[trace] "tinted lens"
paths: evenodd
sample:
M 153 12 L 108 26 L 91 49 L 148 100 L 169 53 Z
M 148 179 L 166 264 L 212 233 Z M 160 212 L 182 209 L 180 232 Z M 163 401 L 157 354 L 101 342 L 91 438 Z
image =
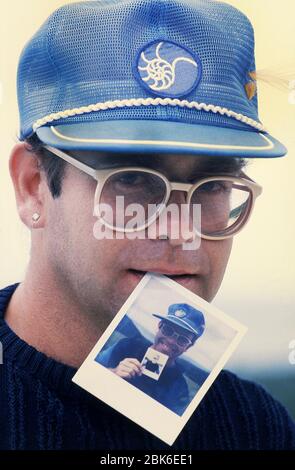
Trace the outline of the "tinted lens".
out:
M 174 332 L 173 328 L 168 325 L 163 324 L 161 328 L 161 330 L 165 336 L 169 337 L 173 336 Z
M 179 336 L 177 340 L 178 345 L 182 347 L 186 347 L 187 346 L 191 343 L 189 339 L 187 337 L 180 335 Z
M 163 324 L 161 328 L 162 333 L 166 336 L 169 337 L 177 336 L 177 344 L 182 347 L 185 347 L 191 343 L 191 342 L 186 336 L 177 334 L 171 326 Z
M 205 182 L 194 191 L 191 198 L 191 204 L 201 204 L 201 230 L 202 234 L 213 235 L 222 235 L 240 226 L 240 223 L 244 220 L 246 211 L 247 211 L 251 202 L 252 195 L 250 190 L 241 183 L 234 182 L 221 179 L 217 179 L 207 182 Z
M 110 224 L 119 228 L 135 228 L 144 225 L 146 221 L 152 217 L 165 199 L 166 193 L 166 185 L 164 180 L 158 176 L 151 173 L 137 170 L 123 170 L 110 176 L 104 185 L 99 202 L 101 204 L 106 204 L 111 207 L 113 215 L 112 221 L 109 213 L 103 216 L 104 220 Z

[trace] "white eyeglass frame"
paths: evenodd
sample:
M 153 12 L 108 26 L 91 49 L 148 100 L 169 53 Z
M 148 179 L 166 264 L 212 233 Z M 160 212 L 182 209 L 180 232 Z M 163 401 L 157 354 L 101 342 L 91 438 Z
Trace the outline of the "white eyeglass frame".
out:
M 112 230 L 119 232 L 128 233 L 145 230 L 158 218 L 167 205 L 172 191 L 182 191 L 187 192 L 186 200 L 186 204 L 190 205 L 191 196 L 196 189 L 203 184 L 208 182 L 221 180 L 244 185 L 249 192 L 250 196 L 245 210 L 229 229 L 225 229 L 226 234 L 211 235 L 200 233 L 196 230 L 196 233 L 202 238 L 208 240 L 221 240 L 233 237 L 242 230 L 248 221 L 252 212 L 256 198 L 262 193 L 262 187 L 242 172 L 242 177 L 223 175 L 201 178 L 197 183 L 191 184 L 175 182 L 170 181 L 165 175 L 155 170 L 143 167 L 129 166 L 131 167 L 121 167 L 102 169 L 94 169 L 83 163 L 61 150 L 47 145 L 42 145 L 45 149 L 92 177 L 97 181 L 97 187 L 95 192 L 94 201 L 100 201 L 101 194 L 105 183 L 109 177 L 117 173 L 128 171 L 141 171 L 158 176 L 166 183 L 166 196 L 164 201 L 159 204 L 159 208 L 142 226 L 134 228 L 122 228 L 111 225 L 101 217 L 99 212 L 95 215 L 101 220 L 104 225 Z
M 182 347 L 186 347 L 190 346 L 194 344 L 194 342 L 184 334 L 180 333 L 178 333 L 174 330 L 173 326 L 169 325 L 169 324 L 167 325 L 168 321 L 163 320 L 160 325 L 159 328 L 164 336 L 167 337 L 171 338 L 175 338 L 178 345 L 178 346 Z M 173 332 L 171 336 L 165 335 L 165 334 L 162 329 L 163 327 L 167 327 L 171 328 Z M 179 337 L 183 337 L 186 338 L 187 342 L 186 346 L 182 345 L 182 346 L 177 342 Z

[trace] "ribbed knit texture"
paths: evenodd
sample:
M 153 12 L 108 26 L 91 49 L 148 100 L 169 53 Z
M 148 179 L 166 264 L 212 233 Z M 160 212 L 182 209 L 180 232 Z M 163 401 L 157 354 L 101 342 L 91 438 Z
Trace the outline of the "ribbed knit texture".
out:
M 70 381 L 75 373 L 75 369 L 50 359 L 17 337 L 3 320 L 5 310 L 17 284 L 0 290 L 0 338 L 4 352 L 4 363 L 0 367 L 0 450 L 13 449 L 55 450 L 62 449 L 131 450 L 167 450 L 171 448 Z M 295 449 L 295 427 L 284 408 L 259 386 L 251 382 L 240 379 L 230 372 L 222 371 L 175 443 L 172 448 L 180 451 L 223 449 Z

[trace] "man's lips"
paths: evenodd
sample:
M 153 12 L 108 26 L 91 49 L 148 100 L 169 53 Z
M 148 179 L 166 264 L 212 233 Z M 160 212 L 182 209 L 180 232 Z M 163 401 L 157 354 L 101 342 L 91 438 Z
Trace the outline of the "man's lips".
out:
M 146 270 L 130 269 L 128 271 L 134 279 L 135 279 L 139 282 L 144 276 L 148 272 L 158 274 L 165 275 L 176 282 L 189 289 L 194 291 L 196 287 L 196 282 L 198 279 L 198 274 L 196 273 L 186 272 L 177 270 L 160 269 L 152 267 Z
M 171 356 L 177 353 L 178 352 L 178 348 L 167 343 L 164 339 L 160 339 L 158 343 L 155 347 L 156 350 L 163 353 L 169 355 L 167 356 Z
M 150 268 L 142 269 L 128 269 L 135 274 L 141 275 L 140 274 L 144 275 L 148 272 L 165 275 L 170 277 L 170 278 L 183 276 L 181 277 L 188 277 L 197 276 L 197 273 L 184 270 L 165 269 L 161 268 L 153 267 L 148 267 Z
M 181 271 L 165 270 L 154 268 L 150 268 L 146 270 L 129 269 L 128 271 L 132 274 L 138 277 L 142 277 L 148 272 L 158 274 L 165 275 L 173 280 L 190 279 L 197 277 L 197 274 L 195 273 Z

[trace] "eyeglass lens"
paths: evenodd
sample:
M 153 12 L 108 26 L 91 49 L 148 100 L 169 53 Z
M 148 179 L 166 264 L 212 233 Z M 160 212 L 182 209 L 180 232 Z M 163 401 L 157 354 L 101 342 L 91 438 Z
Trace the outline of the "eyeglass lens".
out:
M 144 225 L 147 220 L 154 216 L 158 206 L 164 202 L 166 194 L 166 186 L 165 181 L 158 176 L 150 173 L 134 170 L 122 171 L 111 175 L 105 183 L 102 191 L 99 203 L 107 204 L 112 207 L 113 218 L 117 223 L 118 228 L 124 228 L 133 216 L 133 209 L 132 205 L 136 205 L 142 207 L 137 220 L 139 225 Z M 124 217 L 117 213 L 118 207 L 118 202 L 121 198 L 124 204 Z M 113 220 L 105 220 L 112 225 Z
M 153 216 L 159 207 L 165 200 L 167 192 L 166 182 L 159 176 L 148 172 L 136 170 L 123 170 L 110 176 L 105 183 L 102 190 L 99 203 L 107 204 L 112 207 L 112 212 L 113 216 L 110 221 L 104 216 L 104 220 L 112 226 L 115 219 L 117 228 L 124 228 L 133 215 L 132 204 L 141 205 L 140 220 L 137 217 L 137 223 L 143 225 Z M 205 182 L 195 189 L 191 196 L 190 203 L 200 205 L 201 209 L 201 233 L 211 235 L 226 232 L 239 222 L 248 208 L 251 201 L 251 191 L 241 183 L 224 180 L 220 177 L 216 177 L 214 181 Z M 124 215 L 115 213 L 118 209 L 118 196 L 124 203 Z
M 194 191 L 191 198 L 191 204 L 199 204 L 201 209 L 201 231 L 203 234 L 212 235 L 226 232 L 234 226 L 245 213 L 251 201 L 251 193 L 249 189 L 242 184 L 221 179 L 205 182 Z
M 177 340 L 176 340 L 179 346 L 183 347 L 187 346 L 191 343 L 190 339 L 183 335 L 176 333 L 172 327 L 168 325 L 164 324 L 162 325 L 161 326 L 161 330 L 164 335 L 168 337 L 170 337 L 177 336 Z

